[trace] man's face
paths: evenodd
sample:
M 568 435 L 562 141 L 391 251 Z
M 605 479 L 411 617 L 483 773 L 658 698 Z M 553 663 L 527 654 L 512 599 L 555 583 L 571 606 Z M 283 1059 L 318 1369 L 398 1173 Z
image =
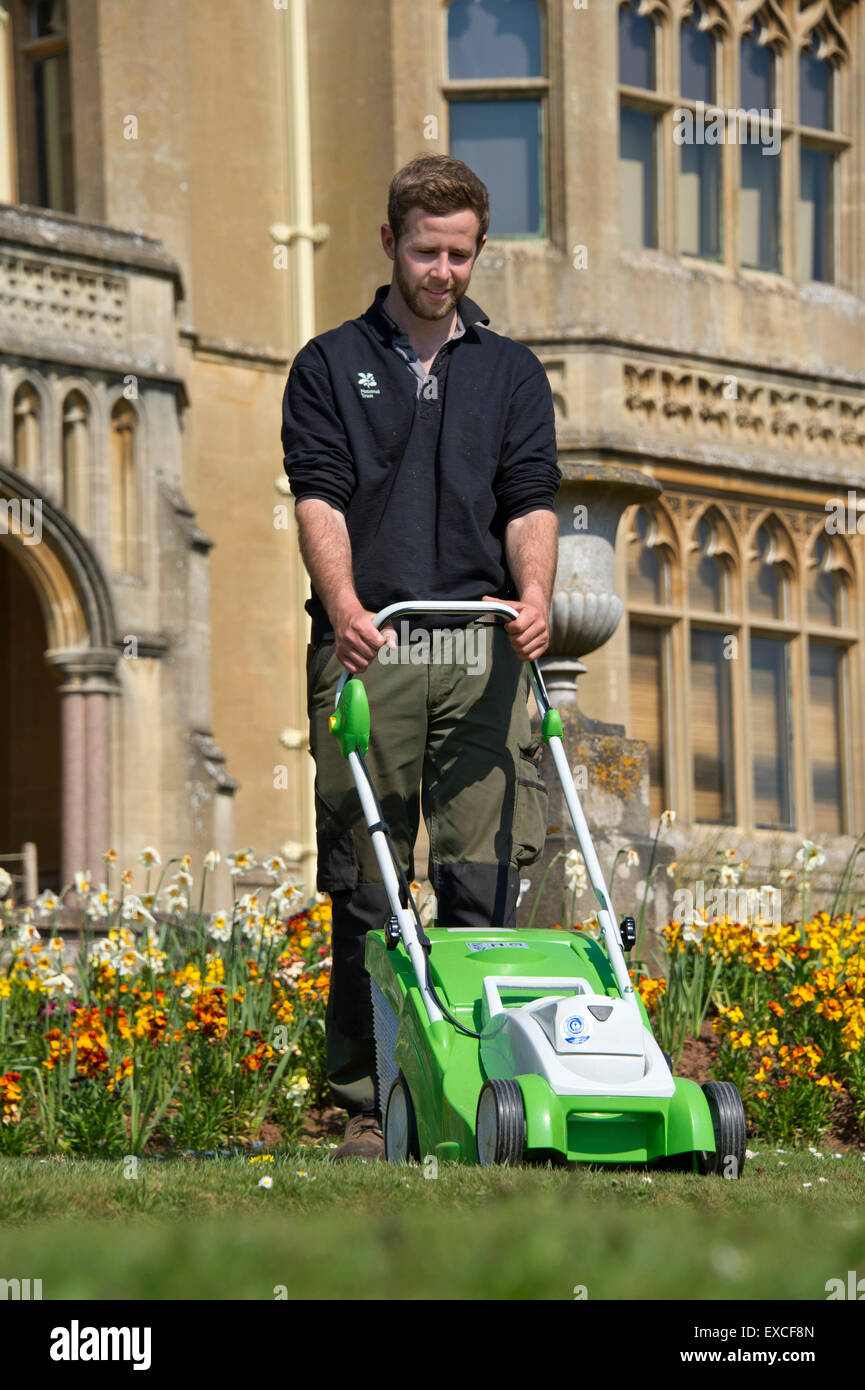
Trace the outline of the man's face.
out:
M 382 243 L 387 254 L 395 263 L 394 277 L 406 305 L 417 317 L 431 321 L 442 319 L 452 311 L 468 288 L 472 270 L 478 254 L 477 241 L 479 226 L 476 214 L 468 209 L 443 216 L 431 215 L 421 208 L 412 208 L 409 214 L 406 227 L 397 247 L 390 226 L 382 226 Z

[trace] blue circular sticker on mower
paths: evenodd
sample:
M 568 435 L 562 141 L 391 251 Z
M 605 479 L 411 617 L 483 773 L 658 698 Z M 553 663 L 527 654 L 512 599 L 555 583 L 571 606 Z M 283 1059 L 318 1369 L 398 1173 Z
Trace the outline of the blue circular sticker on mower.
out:
M 579 1016 L 574 1015 L 566 1020 L 564 1028 L 564 1042 L 569 1043 L 580 1044 L 589 1041 L 591 1033 L 586 1020 Z

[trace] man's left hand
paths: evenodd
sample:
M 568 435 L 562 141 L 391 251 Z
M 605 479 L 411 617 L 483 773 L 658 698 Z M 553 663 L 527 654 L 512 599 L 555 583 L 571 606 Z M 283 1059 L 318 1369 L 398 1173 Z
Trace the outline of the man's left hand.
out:
M 510 607 L 518 610 L 518 617 L 505 624 L 505 629 L 514 650 L 522 660 L 536 660 L 547 650 L 550 638 L 547 611 L 540 599 L 531 598 L 527 600 L 497 600 L 491 596 L 484 596 L 483 602 L 507 602 Z

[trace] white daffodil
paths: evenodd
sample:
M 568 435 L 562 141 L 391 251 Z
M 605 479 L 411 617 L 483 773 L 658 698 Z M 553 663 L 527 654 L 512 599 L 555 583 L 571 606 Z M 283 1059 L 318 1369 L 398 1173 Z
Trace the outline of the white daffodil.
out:
M 782 883 L 789 884 L 795 880 L 796 875 L 794 870 L 788 868 L 786 869 L 782 869 L 779 873 L 779 877 Z
M 252 892 L 246 892 L 239 900 L 237 906 L 242 913 L 252 914 L 260 911 L 260 898 L 258 893 Z
M 290 876 L 276 891 L 273 896 L 278 911 L 285 912 L 288 916 L 302 905 L 304 898 L 303 885 Z
M 632 848 L 629 848 L 626 855 L 626 867 L 639 867 L 640 860 L 638 852 Z
M 187 869 L 181 868 L 172 876 L 174 882 L 182 886 L 191 888 L 195 883 L 191 874 Z
M 155 919 L 137 895 L 127 895 L 124 899 L 122 913 L 122 918 L 126 921 L 146 922 L 155 926 Z
M 91 892 L 88 896 L 85 911 L 87 916 L 92 920 L 101 920 L 107 918 L 109 914 L 116 906 L 116 902 L 108 892 L 107 885 L 103 883 L 98 889 Z
M 671 826 L 675 823 L 676 817 L 675 811 L 669 810 L 665 810 L 662 814 L 660 818 L 661 823 L 666 826 Z
M 269 857 L 262 862 L 262 866 L 267 873 L 275 877 L 286 872 L 287 866 L 281 856 L 277 854 Z
M 85 871 L 77 871 L 74 875 L 74 881 L 75 891 L 82 896 L 90 892 L 92 885 L 90 870 Z
M 587 881 L 586 867 L 582 856 L 579 850 L 574 849 L 565 854 L 564 865 L 564 878 L 566 886 L 572 892 L 581 891 L 586 887 Z
M 134 949 L 127 949 L 118 953 L 113 962 L 120 976 L 129 978 L 137 974 L 147 963 L 145 957 Z
M 273 1184 L 273 1178 L 266 1176 L 259 1179 L 258 1186 L 265 1189 L 270 1189 Z
M 13 881 L 11 875 L 4 869 L 0 867 L 0 899 L 5 898 L 8 894 L 12 886 Z
M 162 863 L 161 858 L 157 850 L 151 846 L 143 848 L 138 857 L 138 861 L 146 868 L 159 867 Z
M 738 869 L 731 865 L 723 865 L 719 871 L 719 882 L 725 886 L 736 886 L 739 882 L 740 874 Z
M 805 839 L 800 849 L 795 856 L 796 862 L 802 865 L 804 871 L 809 872 L 825 863 L 826 855 L 822 848 L 812 841 Z
M 226 942 L 230 939 L 232 929 L 231 922 L 226 912 L 222 911 L 213 914 L 207 929 L 207 933 L 212 939 L 222 942 Z
M 252 848 L 235 852 L 227 856 L 227 861 L 232 877 L 248 873 L 256 866 L 256 860 Z
M 54 913 L 60 905 L 58 897 L 47 888 L 36 900 L 36 907 L 38 912 L 41 917 L 47 917 Z
M 115 953 L 115 946 L 109 939 L 103 938 L 91 946 L 88 956 L 89 963 L 102 964 L 111 963 Z
M 42 939 L 37 927 L 34 925 L 25 923 L 19 928 L 16 938 L 16 944 L 25 950 L 29 950 L 37 943 L 41 943 Z
M 678 862 L 673 859 L 666 867 L 667 876 L 672 879 L 675 877 L 678 866 Z
M 208 871 L 214 871 L 221 859 L 219 851 L 211 850 L 204 856 L 203 863 L 203 868 Z
M 64 973 L 60 974 L 56 974 L 44 980 L 43 985 L 47 992 L 52 995 L 72 995 L 76 992 L 74 982 Z

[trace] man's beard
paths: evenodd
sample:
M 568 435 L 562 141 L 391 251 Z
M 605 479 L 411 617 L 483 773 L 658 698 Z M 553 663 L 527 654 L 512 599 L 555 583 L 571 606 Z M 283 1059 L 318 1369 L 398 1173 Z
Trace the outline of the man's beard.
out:
M 449 290 L 447 298 L 437 305 L 426 296 L 423 286 L 413 287 L 404 273 L 398 257 L 395 262 L 395 274 L 398 287 L 407 306 L 417 317 L 431 321 L 439 320 L 445 317 L 454 309 L 465 292 L 466 286 Z

